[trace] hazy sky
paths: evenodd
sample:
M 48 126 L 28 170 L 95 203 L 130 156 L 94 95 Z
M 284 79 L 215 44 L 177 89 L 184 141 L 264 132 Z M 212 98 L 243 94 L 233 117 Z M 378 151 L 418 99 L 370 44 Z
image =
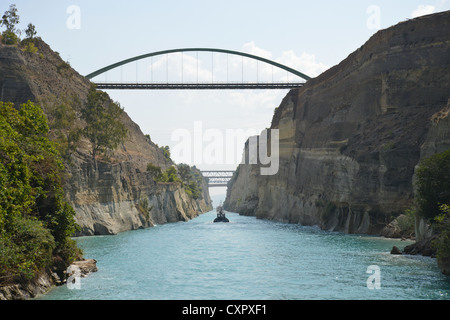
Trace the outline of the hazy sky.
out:
M 137 55 L 169 49 L 193 47 L 212 47 L 247 52 L 278 61 L 313 77 L 341 61 L 367 41 L 376 31 L 416 16 L 450 9 L 450 0 L 398 0 L 342 1 L 320 0 L 313 1 L 285 0 L 270 1 L 262 0 L 184 0 L 139 1 L 97 0 L 78 1 L 44 0 L 2 0 L 0 7 L 1 15 L 14 2 L 17 6 L 21 20 L 21 30 L 31 21 L 35 26 L 39 35 L 81 74 L 85 75 L 105 66 Z M 207 134 L 221 133 L 223 142 L 215 141 L 215 146 L 223 146 L 224 154 L 232 155 L 235 161 L 224 160 L 210 165 L 206 159 L 195 164 L 202 169 L 215 168 L 234 169 L 240 160 L 244 138 L 231 136 L 239 130 L 251 133 L 269 127 L 275 107 L 279 105 L 288 90 L 235 91 L 108 91 L 111 97 L 122 105 L 130 116 L 155 143 L 176 149 L 180 140 L 173 139 L 179 132 L 190 132 L 194 139 L 194 128 L 203 134 L 202 153 L 209 143 Z M 245 81 L 279 79 L 285 79 L 287 75 L 266 65 L 258 64 L 232 56 L 190 53 L 142 60 L 100 76 L 96 80 L 150 81 L 150 76 L 156 80 L 194 80 L 198 76 L 201 81 L 209 81 L 213 76 L 216 81 L 226 80 L 226 77 L 241 77 L 241 70 L 244 63 Z M 173 154 L 175 162 L 187 159 Z M 167 74 L 167 62 L 169 58 L 169 73 Z M 211 66 L 215 66 L 212 77 Z

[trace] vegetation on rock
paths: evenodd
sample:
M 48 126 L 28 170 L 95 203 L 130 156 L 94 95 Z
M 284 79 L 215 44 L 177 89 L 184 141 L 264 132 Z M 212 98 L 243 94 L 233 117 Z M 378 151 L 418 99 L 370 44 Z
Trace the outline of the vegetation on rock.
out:
M 417 170 L 417 180 L 416 184 L 417 188 L 417 198 L 420 215 L 429 219 L 433 219 L 441 213 L 441 206 L 444 204 L 450 204 L 450 149 L 444 152 L 436 154 L 422 161 Z
M 187 194 L 194 199 L 198 199 L 201 198 L 203 191 L 202 185 L 203 177 L 201 173 L 195 166 L 191 167 L 186 164 L 179 164 L 178 167 L 178 172 Z
M 2 34 L 2 41 L 4 44 L 11 45 L 17 44 L 19 40 L 17 33 L 21 32 L 16 28 L 20 21 L 20 19 L 16 5 L 12 4 L 8 10 L 3 15 L 1 20 L 0 25 L 5 27 L 6 29 Z
M 178 170 L 173 166 L 169 167 L 168 169 L 163 172 L 161 167 L 155 165 L 150 162 L 147 166 L 147 171 L 150 175 L 154 181 L 159 182 L 165 183 L 170 182 L 181 182 L 187 195 L 196 200 L 202 197 L 203 188 L 202 187 L 203 177 L 200 172 L 195 166 L 191 167 L 186 164 L 180 164 L 177 166 Z
M 87 123 L 83 131 L 83 135 L 88 138 L 92 145 L 91 152 L 95 165 L 97 162 L 97 154 L 106 152 L 108 150 L 114 150 L 123 141 L 127 134 L 127 130 L 125 126 L 120 120 L 123 110 L 118 103 L 115 103 L 110 100 L 108 95 L 104 92 L 96 90 L 95 86 L 92 86 L 89 92 L 86 105 L 81 110 L 82 119 Z
M 52 265 L 54 259 L 61 260 L 68 264 L 81 254 L 70 237 L 78 229 L 74 219 L 75 212 L 72 207 L 65 201 L 61 178 L 64 168 L 62 161 L 55 144 L 48 139 L 49 129 L 46 118 L 41 108 L 31 102 L 22 105 L 17 110 L 12 103 L 0 102 L 0 241 L 0 283 L 15 281 L 19 279 L 30 280 Z
M 438 233 L 438 237 L 434 240 L 433 244 L 437 251 L 437 259 L 446 259 L 450 258 L 450 204 L 445 204 L 440 206 L 441 212 L 435 219 L 435 223 L 433 225 L 435 229 Z
M 417 182 L 416 180 L 418 211 L 419 216 L 423 217 L 430 220 L 433 228 L 438 234 L 434 244 L 437 250 L 437 258 L 450 258 L 450 149 L 440 153 L 436 154 L 422 161 L 417 170 Z
M 179 182 L 181 181 L 179 177 L 178 176 L 176 168 L 172 166 L 168 168 L 163 172 L 161 168 L 157 166 L 150 163 L 147 166 L 147 170 L 154 181 L 159 182 Z

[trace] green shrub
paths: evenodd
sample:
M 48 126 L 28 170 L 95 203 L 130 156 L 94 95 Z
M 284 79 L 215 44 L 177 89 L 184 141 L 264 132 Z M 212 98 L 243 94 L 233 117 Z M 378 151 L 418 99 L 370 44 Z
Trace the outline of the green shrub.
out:
M 24 49 L 25 52 L 33 53 L 33 54 L 38 52 L 38 49 L 37 49 L 32 41 L 28 41 Z
M 55 247 L 55 241 L 49 230 L 43 227 L 42 222 L 35 219 L 30 218 L 16 217 L 8 226 L 8 231 L 7 236 L 0 237 L 0 277 L 10 276 L 14 278 L 21 277 L 29 280 L 33 278 L 36 273 L 50 265 L 52 261 L 52 253 Z
M 434 155 L 424 160 L 420 163 L 416 173 L 417 179 L 416 183 L 417 191 L 416 199 L 418 203 L 419 215 L 426 218 L 431 219 L 441 214 L 440 205 L 450 203 L 450 149 L 448 150 Z
M 158 181 L 158 180 L 162 174 L 162 171 L 160 167 L 152 164 L 153 163 L 148 163 L 147 168 L 147 172 L 149 173 L 153 180 Z
M 194 199 L 198 199 L 201 198 L 202 194 L 202 189 L 195 181 L 191 181 L 188 185 L 185 186 L 185 190 L 188 195 L 192 198 Z
M 191 167 L 186 164 L 178 164 L 178 173 L 180 177 L 186 193 L 193 199 L 198 199 L 202 197 L 203 188 L 202 190 L 203 177 L 200 172 L 195 166 Z
M 167 169 L 165 170 L 167 171 L 162 172 L 161 168 L 150 163 L 147 166 L 147 172 L 149 172 L 152 178 L 153 179 L 157 182 L 181 182 L 180 177 L 179 179 L 178 174 L 176 168 L 172 166 Z
M 18 44 L 19 40 L 19 38 L 14 32 L 7 30 L 2 33 L 2 43 L 8 45 L 14 45 Z
M 177 171 L 175 167 L 171 166 L 163 173 L 163 178 L 165 181 L 163 182 L 181 182 L 177 174 Z
M 0 250 L 0 282 L 7 276 L 18 276 L 30 279 L 42 269 L 49 265 L 52 255 L 58 252 L 62 255 L 71 256 L 71 253 L 64 252 L 70 237 L 77 228 L 74 218 L 75 211 L 64 199 L 64 194 L 61 178 L 64 167 L 55 144 L 48 139 L 49 130 L 46 117 L 40 107 L 30 102 L 21 105 L 19 109 L 14 108 L 14 104 L 0 102 Z
M 433 223 L 433 227 L 438 234 L 437 238 L 433 242 L 433 244 L 437 250 L 437 256 L 439 259 L 450 258 L 450 205 L 445 204 L 440 206 L 440 214 L 435 218 L 435 222 Z
M 171 157 L 170 148 L 169 146 L 163 146 L 161 147 L 160 148 L 160 149 L 162 152 L 166 160 L 171 161 Z

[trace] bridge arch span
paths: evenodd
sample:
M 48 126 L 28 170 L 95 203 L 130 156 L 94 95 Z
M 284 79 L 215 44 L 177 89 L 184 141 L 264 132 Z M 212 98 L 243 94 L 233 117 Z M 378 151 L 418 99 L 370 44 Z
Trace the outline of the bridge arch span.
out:
M 99 75 L 108 71 L 129 63 L 151 57 L 168 54 L 182 52 L 213 52 L 222 53 L 241 56 L 260 61 L 264 62 L 277 67 L 297 76 L 305 80 L 310 80 L 310 77 L 299 71 L 282 64 L 276 62 L 265 58 L 250 54 L 242 52 L 224 49 L 210 48 L 182 48 L 180 49 L 173 49 L 149 53 L 133 57 L 110 65 L 105 67 L 86 75 L 86 78 L 91 79 Z

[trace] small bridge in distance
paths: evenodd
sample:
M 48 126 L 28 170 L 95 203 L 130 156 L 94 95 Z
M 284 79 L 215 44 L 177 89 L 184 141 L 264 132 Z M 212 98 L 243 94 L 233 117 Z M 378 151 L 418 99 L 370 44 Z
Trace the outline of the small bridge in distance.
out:
M 214 89 L 218 90 L 229 89 L 289 89 L 301 87 L 310 77 L 299 71 L 275 61 L 258 56 L 242 52 L 230 50 L 213 48 L 182 48 L 154 52 L 134 57 L 109 65 L 91 73 L 85 76 L 95 83 L 98 89 L 125 90 L 185 90 Z M 199 71 L 199 52 L 211 53 L 210 69 L 207 73 L 211 79 L 205 80 L 205 70 Z M 132 63 L 136 62 L 135 81 L 122 81 L 123 74 L 122 66 Z M 106 77 L 108 71 L 120 68 L 121 76 L 119 81 L 97 81 L 91 80 L 102 74 Z M 151 63 L 145 71 L 145 80 L 138 76 L 138 61 L 151 58 Z M 165 81 L 154 81 L 154 68 L 165 71 Z M 286 81 L 274 78 L 274 68 L 286 72 Z M 217 65 L 214 58 L 214 54 L 225 54 L 226 59 L 221 59 L 222 64 Z M 250 72 L 244 68 L 244 58 L 249 59 L 253 64 Z M 246 75 L 251 74 L 255 79 L 251 81 L 244 81 L 244 70 Z M 154 63 L 152 57 L 166 56 L 165 62 L 160 60 Z M 197 54 L 196 59 L 184 54 L 193 52 Z M 182 55 L 170 60 L 169 55 L 177 53 Z M 230 64 L 228 56 L 233 56 L 234 60 Z M 270 72 L 267 65 L 271 66 L 272 75 L 270 81 Z M 289 75 L 295 77 L 294 81 L 289 81 Z M 236 56 L 242 57 L 241 61 L 235 60 Z M 240 81 L 236 81 L 236 74 L 239 74 Z M 263 63 L 265 68 L 260 68 L 259 63 Z M 190 81 L 185 81 L 188 76 L 192 77 Z M 265 80 L 260 77 L 262 72 Z M 177 75 L 173 76 L 175 68 Z M 248 68 L 249 63 L 245 63 Z M 169 72 L 171 80 L 169 82 Z M 169 60 L 171 64 L 169 69 Z
M 228 171 L 230 170 L 224 171 L 217 170 L 213 171 L 212 170 L 210 171 L 201 171 L 202 174 L 206 179 L 208 183 L 208 187 L 226 187 L 228 182 L 230 181 L 235 171 Z

